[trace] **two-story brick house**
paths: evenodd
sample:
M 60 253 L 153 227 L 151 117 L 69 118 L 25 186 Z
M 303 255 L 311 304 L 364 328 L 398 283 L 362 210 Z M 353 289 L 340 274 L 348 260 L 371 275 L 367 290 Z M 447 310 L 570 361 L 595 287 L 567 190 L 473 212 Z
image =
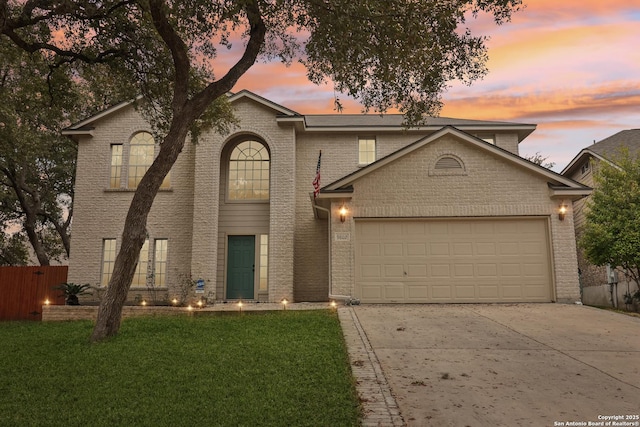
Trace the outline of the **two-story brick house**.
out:
M 228 134 L 204 133 L 196 146 L 188 142 L 153 204 L 148 221 L 148 239 L 143 248 L 129 298 L 142 293 L 150 286 L 172 299 L 184 275 L 202 280 L 208 300 L 321 301 L 337 298 L 356 298 L 364 302 L 573 302 L 579 298 L 576 252 L 571 202 L 590 193 L 590 188 L 532 163 L 518 156 L 518 144 L 536 129 L 530 124 L 436 118 L 417 128 L 405 128 L 399 115 L 303 115 L 244 90 L 229 96 L 239 122 Z M 147 123 L 131 103 L 123 103 L 68 128 L 63 132 L 78 141 L 77 179 L 69 281 L 105 285 L 110 277 L 124 221 L 135 186 L 158 149 Z M 321 152 L 321 189 L 315 198 L 312 186 Z
M 613 164 L 615 156 L 619 154 L 621 149 L 628 149 L 631 156 L 637 156 L 640 152 L 640 129 L 631 129 L 621 131 L 583 149 L 575 156 L 563 170 L 560 174 L 591 187 L 595 186 L 594 173 L 602 162 Z M 578 247 L 578 263 L 580 271 L 580 279 L 582 287 L 582 300 L 585 304 L 600 306 L 624 306 L 624 294 L 628 292 L 633 294 L 637 288 L 634 282 L 627 283 L 623 274 L 618 274 L 615 279 L 610 279 L 610 273 L 605 266 L 596 266 L 588 262 L 584 255 L 584 251 Z M 590 197 L 574 201 L 574 222 L 576 230 L 576 237 L 578 241 L 583 234 Z M 621 284 L 612 286 L 611 282 L 618 280 Z

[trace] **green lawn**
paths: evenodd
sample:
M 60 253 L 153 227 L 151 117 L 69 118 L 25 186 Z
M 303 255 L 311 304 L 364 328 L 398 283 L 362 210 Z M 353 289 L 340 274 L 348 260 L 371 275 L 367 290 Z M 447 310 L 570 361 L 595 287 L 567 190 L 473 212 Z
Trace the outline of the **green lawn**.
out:
M 0 323 L 0 426 L 315 426 L 358 426 L 360 409 L 336 312 L 321 311 L 288 311 L 210 316 L 137 318 L 124 321 L 119 335 L 106 343 L 92 345 L 88 343 L 93 323 L 84 321 L 53 323 L 21 322 Z

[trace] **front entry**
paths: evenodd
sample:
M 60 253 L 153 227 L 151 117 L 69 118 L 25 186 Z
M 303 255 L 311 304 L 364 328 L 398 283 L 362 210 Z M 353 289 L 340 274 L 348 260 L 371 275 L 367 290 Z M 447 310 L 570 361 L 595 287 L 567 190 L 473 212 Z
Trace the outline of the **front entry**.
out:
M 245 299 L 250 300 L 254 299 L 255 256 L 255 236 L 228 236 L 227 282 L 227 286 L 226 299 Z

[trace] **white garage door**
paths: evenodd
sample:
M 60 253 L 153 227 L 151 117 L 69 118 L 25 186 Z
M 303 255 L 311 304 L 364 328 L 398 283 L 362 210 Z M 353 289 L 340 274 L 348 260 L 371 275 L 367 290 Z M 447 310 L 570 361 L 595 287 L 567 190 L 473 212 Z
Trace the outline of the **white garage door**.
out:
M 552 302 L 552 281 L 547 219 L 542 218 L 502 218 L 496 219 L 416 220 L 356 220 L 356 297 L 367 303 L 508 302 Z

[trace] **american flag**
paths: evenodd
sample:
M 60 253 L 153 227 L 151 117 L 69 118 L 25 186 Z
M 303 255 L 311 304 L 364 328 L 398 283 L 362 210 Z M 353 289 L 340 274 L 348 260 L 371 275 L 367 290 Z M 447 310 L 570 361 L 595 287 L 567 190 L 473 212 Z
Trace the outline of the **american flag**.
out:
M 312 183 L 314 188 L 314 197 L 315 199 L 318 195 L 320 191 L 320 183 L 321 175 L 320 171 L 321 167 L 321 151 L 320 151 L 318 159 L 316 171 L 316 175 Z

